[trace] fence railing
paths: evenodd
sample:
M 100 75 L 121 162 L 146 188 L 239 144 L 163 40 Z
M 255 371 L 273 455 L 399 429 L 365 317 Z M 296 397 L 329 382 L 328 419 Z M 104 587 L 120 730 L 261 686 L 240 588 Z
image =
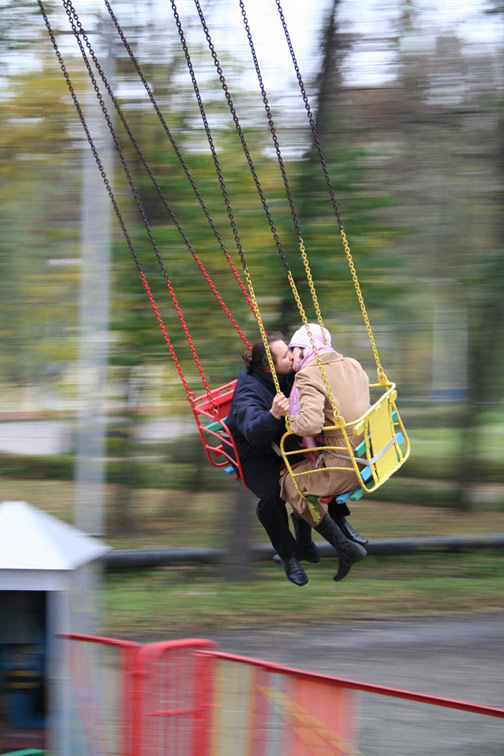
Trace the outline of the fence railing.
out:
M 63 653 L 68 685 L 65 698 L 65 713 L 58 712 L 58 718 L 64 716 L 65 750 L 72 754 L 90 756 L 133 756 L 141 752 L 136 726 L 139 694 L 142 685 L 138 679 L 138 655 L 142 647 L 139 643 L 98 636 L 79 634 L 64 634 L 63 639 Z
M 119 640 L 74 634 L 67 637 L 72 648 L 66 665 L 71 677 L 74 716 L 79 720 L 71 728 L 84 736 L 74 740 L 73 756 L 229 756 L 346 756 L 353 753 L 379 756 L 435 754 L 499 753 L 504 741 L 504 709 L 314 673 L 221 651 L 211 640 L 189 639 L 140 645 Z
M 212 725 L 211 756 L 264 756 L 275 753 L 279 756 L 300 756 L 362 754 L 376 756 L 442 754 L 498 753 L 504 740 L 504 717 L 504 709 L 304 671 L 264 661 L 217 651 L 211 651 L 204 654 L 214 659 L 213 681 L 215 706 Z

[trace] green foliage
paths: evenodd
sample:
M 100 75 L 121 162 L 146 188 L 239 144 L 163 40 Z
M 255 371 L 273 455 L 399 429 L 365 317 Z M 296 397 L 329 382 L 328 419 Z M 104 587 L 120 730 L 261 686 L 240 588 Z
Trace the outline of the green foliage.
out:
M 0 18 L 0 66 L 8 69 L 9 56 L 17 52 L 24 52 L 32 47 L 34 39 L 40 36 L 41 32 L 40 21 L 40 12 L 37 4 L 29 0 L 2 0 Z M 51 0 L 43 4 L 50 10 L 56 4 Z
M 10 78 L 10 91 L 1 108 L 0 171 L 2 187 L 0 191 L 0 221 L 3 227 L 0 242 L 0 321 L 2 325 L 2 348 L 0 370 L 8 379 L 22 383 L 35 383 L 43 380 L 47 370 L 59 372 L 75 353 L 76 302 L 79 279 L 76 250 L 78 235 L 78 186 L 75 175 L 76 152 L 68 150 L 68 124 L 72 119 L 61 78 L 52 67 L 35 73 L 15 75 Z
M 361 89 L 344 86 L 343 57 L 354 43 L 327 22 L 323 35 L 325 55 L 312 101 L 326 161 L 386 373 L 399 384 L 401 401 L 421 409 L 412 422 L 427 429 L 415 438 L 407 474 L 455 477 L 455 488 L 461 482 L 456 460 L 472 458 L 473 430 L 482 425 L 481 406 L 493 408 L 502 395 L 504 362 L 503 301 L 504 263 L 502 210 L 503 101 L 500 85 L 490 85 L 494 61 L 482 55 L 476 66 L 457 41 L 438 40 L 435 53 L 407 46 L 414 29 L 402 21 L 390 48 L 400 42 L 395 83 Z M 0 62 L 7 74 L 0 112 L 0 332 L 2 339 L 0 378 L 23 385 L 56 385 L 77 355 L 82 153 L 85 140 L 35 4 L 4 1 L 0 23 Z M 272 106 L 290 185 L 321 308 L 339 349 L 362 360 L 372 374 L 372 360 L 334 214 L 301 107 L 294 117 L 273 99 Z M 238 230 L 266 327 L 287 329 L 300 321 L 278 252 L 216 78 L 211 78 L 202 48 L 195 46 L 192 59 L 203 71 L 203 94 Z M 211 387 L 236 376 L 244 345 L 210 291 L 115 115 L 118 135 L 165 268 Z M 116 49 L 115 88 L 127 119 L 182 228 L 249 341 L 257 339 L 258 327 L 168 140 L 140 88 L 131 88 L 135 76 L 125 51 Z M 168 124 L 239 272 L 241 264 L 185 67 L 170 26 L 162 43 L 152 18 L 139 28 L 132 3 L 119 3 L 118 10 Z M 124 394 L 150 365 L 172 363 L 120 228 L 114 224 L 109 359 L 113 368 L 122 368 Z M 240 91 L 239 73 L 244 64 L 223 53 L 225 69 L 273 220 L 310 320 L 315 316 L 280 172 L 272 150 L 263 111 L 253 93 Z M 452 409 L 449 429 L 433 432 L 432 412 L 425 411 L 433 383 L 433 320 L 438 309 L 461 311 L 459 330 L 468 349 L 469 401 Z M 191 390 L 204 391 L 193 357 L 118 160 L 109 177 L 136 251 Z M 173 461 L 161 453 L 161 462 L 135 464 L 135 486 L 168 480 L 191 487 L 192 462 Z M 496 453 L 478 453 L 478 481 L 499 480 L 499 441 Z M 82 65 L 65 47 L 65 59 L 79 99 L 84 100 L 89 87 Z M 177 411 L 184 392 L 173 369 L 167 391 L 171 411 Z M 46 459 L 48 475 L 69 475 L 73 464 L 63 457 L 61 464 Z M 130 442 L 111 439 L 110 455 L 134 456 Z M 110 464 L 110 480 L 120 481 L 125 473 L 121 463 Z M 57 26 L 65 15 L 58 5 L 45 4 Z M 436 496 L 450 501 L 454 490 L 441 487 Z M 91 12 L 87 21 L 94 30 L 103 19 Z M 41 460 L 30 460 L 32 470 L 44 474 Z M 451 343 L 441 359 L 450 370 Z M 30 50 L 22 66 L 9 63 Z M 483 422 L 491 426 L 490 408 Z
M 44 191 L 44 171 L 36 164 L 25 177 L 6 160 L 3 167 L 9 178 L 8 203 L 2 207 L 8 222 L 3 254 L 6 287 L 10 285 L 18 258 L 11 251 L 19 243 L 26 252 L 22 262 L 33 270 L 36 294 L 54 304 L 48 307 L 38 300 L 28 312 L 23 300 L 6 344 L 12 343 L 12 360 L 3 360 L 6 374 L 26 381 L 26 373 L 37 375 L 45 361 L 57 362 L 73 358 L 75 313 L 66 311 L 75 301 L 78 275 L 47 267 L 47 258 L 76 256 L 79 187 L 74 169 L 83 135 L 55 60 L 51 67 L 12 79 L 9 104 L 2 116 L 14 126 L 5 132 L 4 145 L 10 156 L 21 150 L 47 163 L 51 192 Z M 150 224 L 155 242 L 187 323 L 196 350 L 212 384 L 222 383 L 236 374 L 244 346 L 206 284 L 127 137 L 118 129 L 121 145 Z M 206 78 L 204 98 L 213 127 L 213 135 L 242 245 L 266 327 L 287 327 L 299 321 L 277 249 L 217 81 Z M 126 119 L 188 239 L 250 342 L 260 335 L 251 312 L 232 275 L 227 262 L 153 110 L 141 101 L 126 99 L 121 103 Z M 302 155 L 285 163 L 323 312 L 329 320 L 345 318 L 350 307 L 358 319 L 358 310 L 320 168 Z M 345 197 L 345 219 L 358 247 L 358 261 L 367 294 L 373 293 L 372 303 L 381 301 L 381 271 L 393 263 L 385 251 L 396 232 L 379 214 L 394 202 L 393 198 L 361 191 L 369 152 L 350 144 L 333 147 L 329 142 L 326 153 L 337 196 Z M 196 126 L 196 106 L 187 80 L 187 98 L 177 98 L 184 62 L 173 45 L 171 62 L 146 60 L 144 68 L 167 122 L 237 268 L 242 269 L 202 125 Z M 125 241 L 117 229 L 114 248 L 110 363 L 134 367 L 170 358 L 142 287 Z M 266 120 L 252 111 L 244 120 L 244 132 L 278 233 L 310 318 L 314 317 L 281 176 L 271 150 Z M 118 160 L 111 182 L 137 254 L 153 292 L 169 336 L 193 387 L 200 386 L 189 348 Z M 129 82 L 133 73 L 124 50 L 118 56 L 115 86 Z M 15 358 L 15 344 L 29 340 L 27 329 L 32 328 L 36 338 L 20 371 Z M 70 58 L 67 64 L 79 98 L 86 78 L 81 66 Z M 8 300 L 22 299 L 28 282 L 21 277 L 18 290 L 10 288 Z M 225 64 L 228 79 L 241 64 L 226 58 Z M 386 283 L 388 301 L 405 294 Z M 237 93 L 243 109 L 253 100 L 248 93 Z M 281 148 L 288 153 L 290 140 L 281 135 Z M 53 331 L 52 322 L 65 324 L 66 331 Z M 33 222 L 21 223 L 34 206 Z M 147 39 L 153 30 L 134 31 Z M 193 59 L 197 62 L 202 52 L 196 48 Z
M 0 475 L 9 478 L 27 480 L 72 480 L 74 472 L 75 458 L 73 454 L 44 455 L 39 455 L 35 456 L 25 455 L 4 454 L 0 456 Z
M 130 486 L 134 482 L 134 488 L 178 490 L 193 492 L 204 482 L 208 491 L 222 490 L 228 487 L 229 481 L 224 473 L 203 475 L 208 462 L 200 455 L 190 460 L 184 454 L 176 451 L 169 458 L 156 460 L 142 459 L 111 459 L 106 466 L 106 481 L 111 484 L 121 484 L 125 482 L 125 465 L 127 466 Z M 71 453 L 54 455 L 0 455 L 0 475 L 17 480 L 72 480 L 75 472 L 75 456 Z M 124 447 L 120 449 L 124 454 Z

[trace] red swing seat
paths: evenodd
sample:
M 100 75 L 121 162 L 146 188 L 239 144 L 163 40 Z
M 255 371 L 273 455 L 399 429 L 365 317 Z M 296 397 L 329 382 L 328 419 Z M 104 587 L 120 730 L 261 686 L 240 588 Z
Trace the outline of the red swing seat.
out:
M 246 485 L 239 457 L 234 439 L 225 421 L 229 413 L 237 380 L 232 381 L 199 396 L 189 398 L 206 455 L 210 463 L 215 467 L 224 468 L 225 472 Z

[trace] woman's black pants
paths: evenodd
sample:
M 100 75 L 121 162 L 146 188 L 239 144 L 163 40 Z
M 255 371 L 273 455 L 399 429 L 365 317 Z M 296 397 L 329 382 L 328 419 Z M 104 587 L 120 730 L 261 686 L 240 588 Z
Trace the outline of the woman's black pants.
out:
M 247 485 L 259 499 L 256 510 L 257 517 L 265 529 L 275 550 L 282 559 L 289 559 L 295 555 L 296 542 L 289 529 L 287 513 L 285 502 L 280 498 L 279 471 L 280 462 L 278 456 L 273 454 L 269 456 L 264 456 L 242 462 L 242 468 Z

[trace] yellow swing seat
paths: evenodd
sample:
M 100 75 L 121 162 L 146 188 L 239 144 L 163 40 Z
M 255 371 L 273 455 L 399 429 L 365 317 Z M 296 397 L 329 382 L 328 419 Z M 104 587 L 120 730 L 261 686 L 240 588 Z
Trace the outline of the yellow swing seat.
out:
M 361 497 L 363 493 L 369 493 L 377 489 L 391 477 L 404 463 L 410 455 L 410 442 L 396 406 L 397 392 L 395 383 L 379 384 L 371 384 L 370 389 L 386 389 L 366 413 L 355 421 L 347 423 L 340 415 L 338 424 L 323 427 L 322 432 L 329 432 L 337 430 L 343 435 L 342 446 L 321 446 L 291 450 L 286 449 L 287 438 L 294 435 L 289 429 L 281 439 L 280 447 L 285 464 L 301 495 L 306 499 L 300 490 L 298 482 L 301 477 L 317 475 L 319 471 L 344 470 L 348 471 L 348 465 L 327 465 L 327 454 L 337 459 L 343 459 L 352 463 L 359 485 L 356 489 L 340 496 L 344 502 L 348 498 L 355 500 Z M 309 452 L 319 455 L 326 453 L 324 467 L 318 467 L 315 460 L 313 469 L 295 472 L 295 463 Z M 362 441 L 354 448 L 348 439 L 352 436 L 363 436 Z

